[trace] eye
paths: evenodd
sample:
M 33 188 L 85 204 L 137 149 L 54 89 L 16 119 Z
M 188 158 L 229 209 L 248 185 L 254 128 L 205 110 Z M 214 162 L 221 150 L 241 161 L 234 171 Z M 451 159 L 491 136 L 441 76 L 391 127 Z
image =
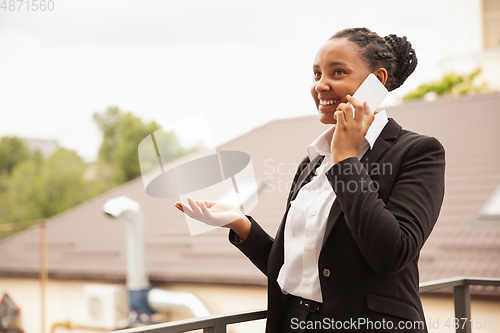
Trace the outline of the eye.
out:
M 321 73 L 318 71 L 314 71 L 314 77 L 317 78 L 321 77 Z
M 340 75 L 346 74 L 346 72 L 344 70 L 338 69 L 334 71 L 334 74 L 335 76 Z

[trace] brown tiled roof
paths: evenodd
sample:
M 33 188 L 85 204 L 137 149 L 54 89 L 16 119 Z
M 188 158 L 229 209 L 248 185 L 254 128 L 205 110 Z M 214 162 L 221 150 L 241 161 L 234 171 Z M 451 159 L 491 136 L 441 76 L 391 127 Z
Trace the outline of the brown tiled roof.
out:
M 478 212 L 500 182 L 500 106 L 500 93 L 409 103 L 387 109 L 388 114 L 406 129 L 437 137 L 445 147 L 447 160 L 445 201 L 436 227 L 422 251 L 420 262 L 421 281 L 460 276 L 500 278 L 500 220 L 486 221 L 478 219 Z M 47 224 L 49 277 L 56 278 L 100 279 L 125 280 L 125 237 L 123 221 L 110 220 L 101 212 L 104 202 L 116 196 L 125 195 L 139 202 L 145 215 L 146 264 L 151 281 L 251 284 L 261 285 L 266 283 L 264 276 L 235 248 L 228 243 L 226 229 L 219 229 L 196 236 L 190 236 L 183 216 L 173 207 L 175 200 L 150 198 L 146 196 L 141 179 L 136 179 L 53 218 Z M 252 214 L 271 235 L 275 233 L 284 211 L 288 185 L 297 165 L 305 155 L 305 147 L 327 128 L 314 116 L 277 120 L 255 129 L 223 145 L 218 149 L 244 151 L 251 156 L 256 177 L 266 184 L 259 193 L 259 202 Z M 0 243 L 0 276 L 37 276 L 39 267 L 39 228 L 33 227 Z
M 460 276 L 495 278 L 500 278 L 500 219 L 492 220 L 481 220 L 478 216 L 481 208 L 500 184 L 500 132 L 497 126 L 500 120 L 500 93 L 438 100 L 427 104 L 423 103 L 406 104 L 388 111 L 403 127 L 425 134 L 437 137 L 446 149 L 446 183 L 445 198 L 439 219 L 432 234 L 422 250 L 420 261 L 420 280 L 425 281 Z

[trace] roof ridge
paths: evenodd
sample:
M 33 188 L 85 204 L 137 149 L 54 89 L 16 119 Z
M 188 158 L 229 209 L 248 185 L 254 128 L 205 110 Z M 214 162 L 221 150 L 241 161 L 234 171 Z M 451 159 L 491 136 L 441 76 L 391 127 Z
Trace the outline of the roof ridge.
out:
M 495 92 L 480 93 L 476 94 L 453 96 L 440 96 L 436 99 L 431 101 L 427 101 L 423 99 L 412 100 L 395 105 L 389 106 L 386 109 L 388 110 L 396 108 L 408 106 L 415 107 L 425 105 L 435 105 L 453 103 L 453 104 L 467 102 L 467 100 L 481 100 L 485 99 L 487 100 L 500 98 L 500 91 L 493 91 Z

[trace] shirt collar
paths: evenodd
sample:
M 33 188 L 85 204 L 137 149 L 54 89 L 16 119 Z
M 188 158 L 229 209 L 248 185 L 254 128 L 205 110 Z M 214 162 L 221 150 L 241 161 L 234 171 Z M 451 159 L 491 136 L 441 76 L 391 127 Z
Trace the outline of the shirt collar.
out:
M 331 156 L 331 142 L 335 128 L 335 124 L 322 134 L 312 143 L 308 146 L 307 151 L 308 156 L 311 161 L 315 158 L 320 155 Z M 366 136 L 365 134 L 365 139 L 368 143 L 371 150 L 375 142 L 378 137 L 387 123 L 388 119 L 385 110 L 381 110 L 375 114 L 375 118 L 368 130 Z

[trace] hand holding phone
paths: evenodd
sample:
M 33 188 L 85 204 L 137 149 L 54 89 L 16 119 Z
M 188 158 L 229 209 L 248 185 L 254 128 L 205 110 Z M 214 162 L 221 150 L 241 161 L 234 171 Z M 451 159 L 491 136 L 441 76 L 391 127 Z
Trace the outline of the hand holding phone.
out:
M 347 158 L 356 156 L 359 150 L 367 132 L 372 123 L 373 117 L 369 123 L 354 121 L 356 124 L 357 131 L 345 131 L 345 125 L 350 122 L 352 124 L 353 120 L 349 120 L 342 117 L 336 122 L 338 127 L 335 131 L 331 143 L 331 150 L 334 164 Z M 387 90 L 374 74 L 370 74 L 358 88 L 352 97 L 362 104 L 363 106 L 366 101 L 372 111 L 375 111 L 388 94 Z M 356 113 L 351 103 L 347 103 L 353 108 L 353 119 Z M 363 121 L 366 115 L 363 111 Z
M 385 87 L 373 73 L 370 73 L 363 83 L 361 84 L 353 95 L 354 98 L 364 105 L 364 102 L 368 102 L 370 109 L 374 112 L 380 105 L 387 95 L 389 93 Z M 347 103 L 352 107 L 354 111 L 354 108 L 351 103 Z M 355 111 L 352 116 L 355 117 Z M 363 114 L 363 118 L 366 116 Z

